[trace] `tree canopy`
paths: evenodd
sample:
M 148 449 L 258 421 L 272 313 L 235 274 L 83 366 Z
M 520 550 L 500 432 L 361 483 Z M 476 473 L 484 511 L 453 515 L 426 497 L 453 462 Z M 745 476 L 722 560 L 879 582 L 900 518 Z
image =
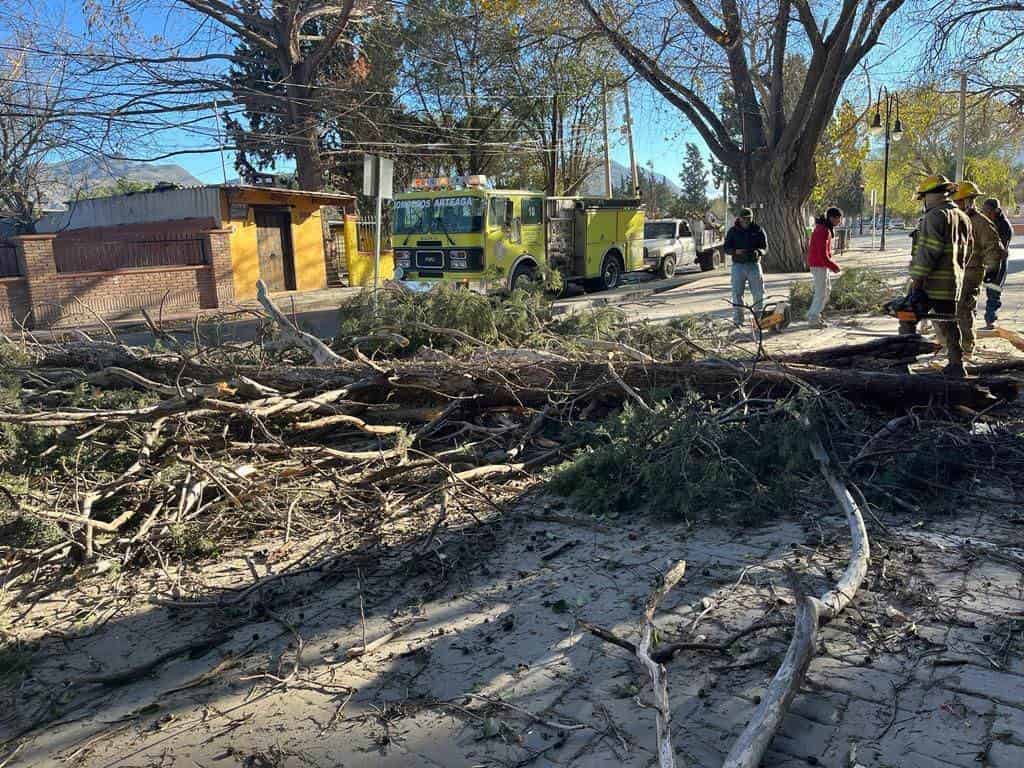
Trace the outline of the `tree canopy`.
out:
M 903 139 L 890 145 L 888 208 L 896 215 L 915 216 L 920 206 L 914 197 L 914 188 L 924 176 L 940 172 L 952 179 L 955 173 L 958 126 L 959 96 L 939 84 L 931 84 L 900 92 L 900 114 L 903 130 Z M 996 100 L 979 97 L 968 101 L 967 125 L 966 178 L 975 182 L 986 194 L 1000 198 L 1005 206 L 1013 203 L 1013 190 L 1021 171 L 1016 153 L 1019 149 L 1024 133 L 1012 109 Z M 882 193 L 882 161 L 879 148 L 865 164 L 867 189 L 875 189 L 880 202 Z

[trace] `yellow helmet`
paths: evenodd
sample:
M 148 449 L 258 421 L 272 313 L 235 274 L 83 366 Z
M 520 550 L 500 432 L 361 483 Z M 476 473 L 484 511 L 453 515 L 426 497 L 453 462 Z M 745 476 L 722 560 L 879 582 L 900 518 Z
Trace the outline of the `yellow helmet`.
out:
M 976 184 L 970 181 L 962 181 L 957 185 L 952 197 L 954 201 L 964 200 L 980 196 L 982 193 Z
M 956 185 L 943 175 L 939 174 L 927 176 L 916 188 L 916 194 L 919 198 L 930 192 L 937 192 L 942 191 L 951 192 L 956 189 Z

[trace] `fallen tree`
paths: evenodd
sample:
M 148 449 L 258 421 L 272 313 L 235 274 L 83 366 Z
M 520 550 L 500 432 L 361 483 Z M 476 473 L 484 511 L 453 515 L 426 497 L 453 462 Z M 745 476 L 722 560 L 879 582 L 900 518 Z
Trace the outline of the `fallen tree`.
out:
M 316 572 L 335 579 L 376 569 L 388 547 L 443 578 L 466 553 L 439 552 L 457 525 L 493 541 L 493 526 L 524 493 L 541 486 L 570 498 L 578 511 L 604 513 L 594 500 L 688 520 L 694 515 L 757 524 L 756 508 L 816 510 L 827 485 L 844 507 L 852 537 L 850 564 L 840 584 L 819 598 L 799 598 L 790 652 L 730 758 L 732 766 L 756 765 L 782 719 L 811 658 L 817 626 L 843 611 L 865 574 L 868 548 L 864 525 L 839 466 L 855 480 L 864 472 L 873 501 L 881 505 L 897 482 L 923 496 L 954 498 L 959 484 L 997 466 L 1010 475 L 1024 470 L 1024 455 L 1008 437 L 1018 427 L 995 423 L 999 402 L 1017 397 L 1016 380 L 993 377 L 960 381 L 896 370 L 935 348 L 916 336 L 759 360 L 692 332 L 696 325 L 602 325 L 605 318 L 585 318 L 557 327 L 550 317 L 517 329 L 487 332 L 486 323 L 447 329 L 412 306 L 403 324 L 365 322 L 330 347 L 303 334 L 264 296 L 271 322 L 262 344 L 175 346 L 173 352 L 95 341 L 82 334 L 28 338 L 22 346 L 0 345 L 0 467 L 0 528 L 3 586 L 25 585 L 83 564 L 96 569 L 201 560 L 254 537 L 326 538 L 331 555 L 289 566 L 213 595 L 180 585 L 150 597 L 168 604 L 224 609 L 258 602 L 260 594 L 284 580 Z M 588 630 L 637 656 L 656 688 L 659 754 L 668 761 L 672 750 L 668 682 L 662 666 L 684 651 L 728 653 L 735 642 L 780 622 L 760 622 L 721 640 L 660 638 L 653 625 L 658 602 L 682 575 L 681 564 L 651 598 L 637 644 L 583 621 Z M 842 426 L 827 433 L 830 458 L 816 435 L 834 423 Z M 802 428 L 793 415 L 809 416 Z

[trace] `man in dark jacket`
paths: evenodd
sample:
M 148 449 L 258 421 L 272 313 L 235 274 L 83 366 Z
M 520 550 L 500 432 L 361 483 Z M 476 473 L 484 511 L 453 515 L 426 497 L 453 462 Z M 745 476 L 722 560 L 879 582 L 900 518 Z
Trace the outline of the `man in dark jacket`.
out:
M 985 320 L 987 330 L 993 328 L 997 317 L 997 312 L 1001 305 L 1001 294 L 1005 284 L 1008 252 L 1007 251 L 1013 233 L 1012 226 L 1002 210 L 998 198 L 988 198 L 982 203 L 981 212 L 996 226 L 1003 249 L 1003 258 L 998 268 L 986 270 L 984 281 L 987 297 L 985 311 Z
M 754 311 L 759 314 L 762 308 L 764 292 L 762 271 L 760 261 L 767 248 L 766 236 L 763 230 L 753 222 L 753 211 L 749 208 L 742 208 L 734 225 L 727 232 L 724 244 L 724 251 L 732 257 L 731 280 L 732 298 L 735 325 L 742 326 L 744 318 L 744 292 L 748 283 L 752 295 Z

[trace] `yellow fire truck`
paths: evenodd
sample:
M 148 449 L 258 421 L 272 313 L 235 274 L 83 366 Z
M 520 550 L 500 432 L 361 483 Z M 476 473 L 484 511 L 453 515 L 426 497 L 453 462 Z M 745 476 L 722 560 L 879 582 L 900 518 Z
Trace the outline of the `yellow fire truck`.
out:
M 442 281 L 456 282 L 478 290 L 498 287 L 510 290 L 536 278 L 544 265 L 561 272 L 564 282 L 582 282 L 592 289 L 607 289 L 617 286 L 625 272 L 644 269 L 644 211 L 638 200 L 583 197 L 548 197 L 534 191 L 490 189 L 484 176 L 470 176 L 463 179 L 435 178 L 414 180 L 412 191 L 396 195 L 392 220 L 392 244 L 395 262 L 395 278 L 420 288 Z

